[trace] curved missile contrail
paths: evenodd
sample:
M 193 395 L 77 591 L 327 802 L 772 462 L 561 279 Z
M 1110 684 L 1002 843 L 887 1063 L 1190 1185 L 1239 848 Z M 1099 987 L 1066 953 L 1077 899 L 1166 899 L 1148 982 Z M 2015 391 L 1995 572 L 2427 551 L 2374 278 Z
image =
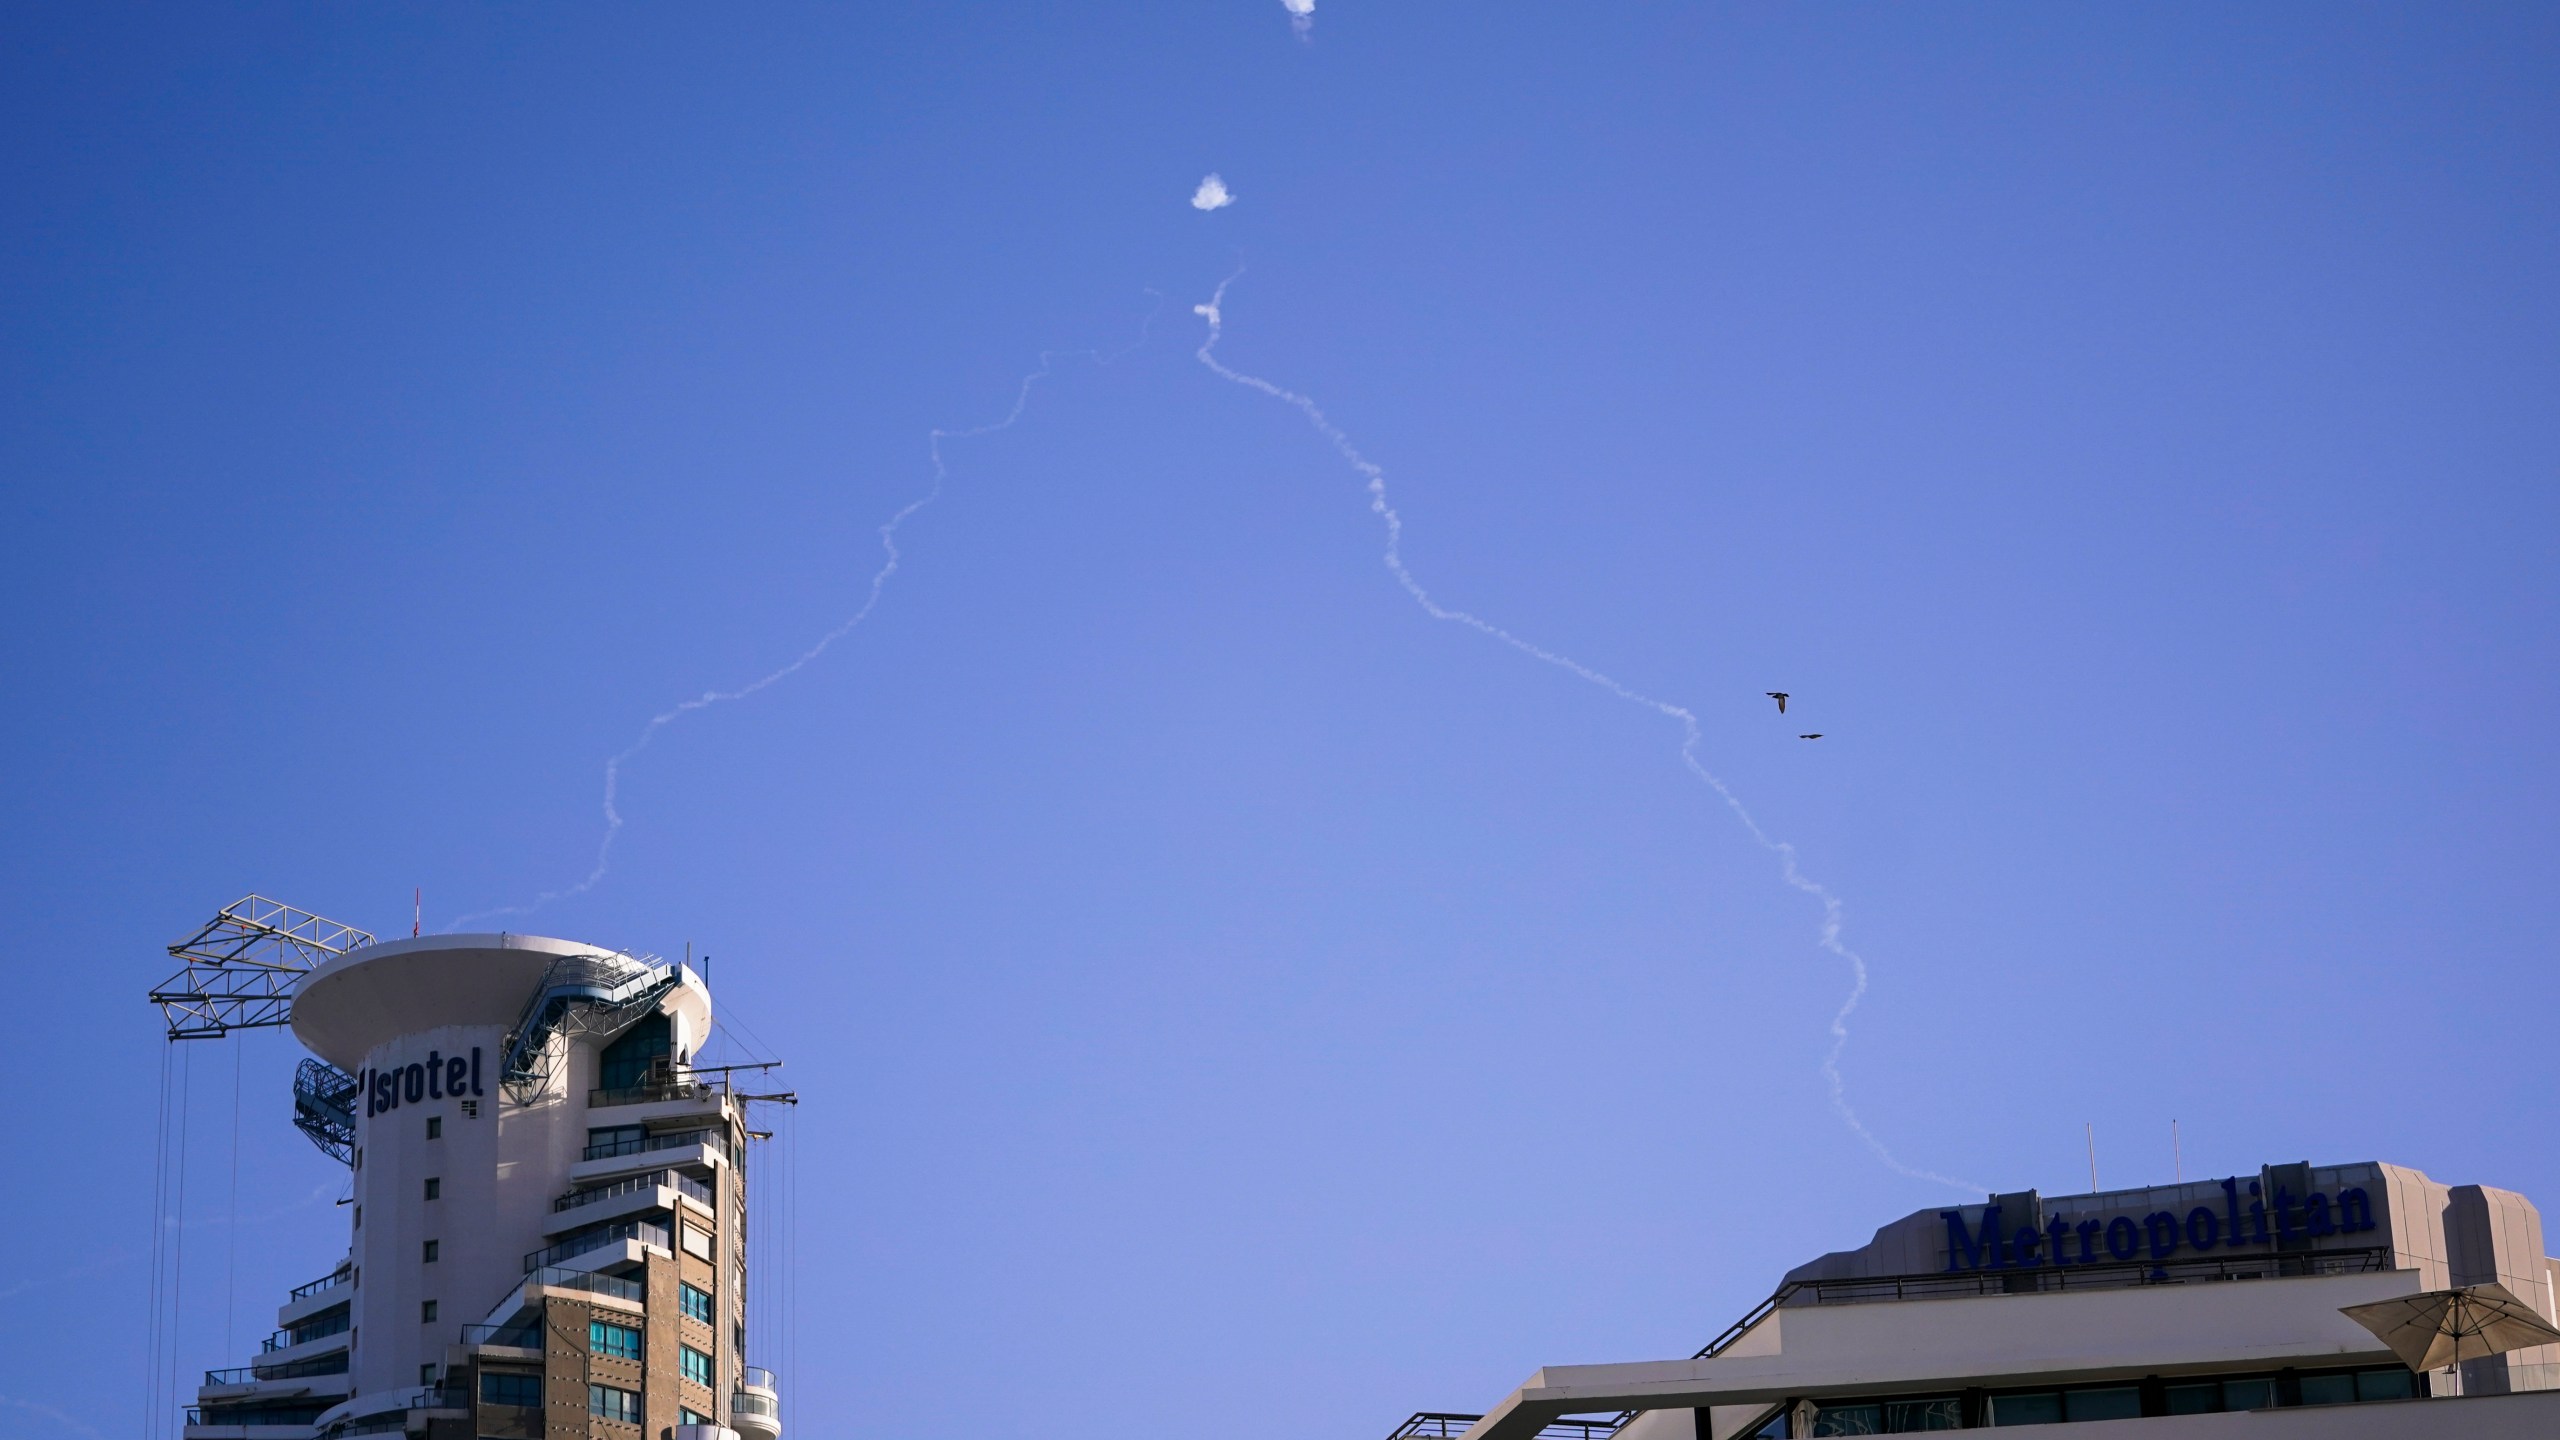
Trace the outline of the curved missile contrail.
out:
M 1052 375 L 1061 360 L 1080 359 L 1106 366 L 1144 344 L 1162 300 L 1160 293 L 1135 342 L 1116 351 L 1041 351 L 1037 367 L 1020 378 L 1012 405 L 1002 419 L 972 428 L 929 430 L 930 479 L 925 488 L 876 527 L 883 559 L 870 577 L 864 599 L 857 609 L 784 664 L 748 683 L 730 690 L 709 690 L 655 713 L 624 748 L 604 762 L 602 809 L 605 825 L 591 870 L 577 883 L 544 892 L 523 903 L 471 912 L 454 918 L 443 927 L 448 933 L 474 921 L 528 914 L 554 902 L 586 894 L 608 876 L 613 844 L 626 821 L 618 806 L 619 784 L 624 767 L 646 750 L 661 731 L 691 713 L 753 696 L 804 669 L 869 619 L 904 560 L 897 533 L 907 521 L 941 497 L 950 477 L 943 447 L 947 441 L 977 438 L 1008 430 L 1023 418 L 1036 384 Z
M 1297 410 L 1365 482 L 1371 508 L 1385 530 L 1384 564 L 1405 592 L 1432 619 L 1469 628 L 1532 659 L 1564 671 L 1620 699 L 1678 723 L 1683 736 L 1678 755 L 1685 768 L 1723 801 L 1758 845 L 1778 856 L 1785 883 L 1817 900 L 1824 909 L 1818 944 L 1850 966 L 1853 987 L 1829 1023 L 1830 1043 L 1821 1065 L 1833 1109 L 1880 1161 L 1899 1175 L 1985 1194 L 1986 1187 L 1904 1163 L 1868 1129 L 1848 1103 L 1838 1062 L 1849 1037 L 1846 1022 L 1869 988 L 1868 966 L 1860 955 L 1841 941 L 1844 906 L 1834 891 L 1802 874 L 1793 844 L 1770 836 L 1724 781 L 1705 767 L 1696 754 L 1704 735 L 1693 710 L 1652 697 L 1570 657 L 1527 640 L 1472 613 L 1440 604 L 1412 573 L 1400 555 L 1404 521 L 1389 499 L 1384 470 L 1361 453 L 1310 397 L 1226 365 L 1213 353 L 1223 334 L 1223 305 L 1228 289 L 1243 272 L 1239 270 L 1221 281 L 1210 300 L 1192 309 L 1207 322 L 1207 334 L 1195 354 L 1200 363 L 1222 379 L 1275 399 Z

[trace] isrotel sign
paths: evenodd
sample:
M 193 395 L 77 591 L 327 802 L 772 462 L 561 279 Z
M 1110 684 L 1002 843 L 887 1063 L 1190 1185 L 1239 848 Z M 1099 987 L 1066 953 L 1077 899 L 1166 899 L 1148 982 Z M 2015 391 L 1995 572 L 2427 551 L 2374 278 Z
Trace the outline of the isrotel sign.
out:
M 474 1046 L 466 1057 L 458 1053 L 450 1057 L 432 1049 L 425 1061 L 376 1069 L 368 1068 L 358 1077 L 366 1098 L 365 1114 L 370 1117 L 407 1105 L 429 1100 L 482 1095 L 482 1050 Z

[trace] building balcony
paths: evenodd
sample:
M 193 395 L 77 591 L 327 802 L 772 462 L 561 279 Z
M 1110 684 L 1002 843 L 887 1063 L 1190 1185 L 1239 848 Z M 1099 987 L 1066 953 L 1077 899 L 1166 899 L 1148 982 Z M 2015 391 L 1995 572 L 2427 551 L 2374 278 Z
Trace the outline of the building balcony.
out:
M 751 1366 L 745 1368 L 742 1384 L 732 1397 L 730 1408 L 730 1426 L 745 1440 L 778 1440 L 781 1430 L 776 1378 L 769 1370 Z
M 596 1264 L 575 1265 L 570 1263 L 597 1251 L 630 1243 L 655 1249 L 672 1256 L 673 1238 L 668 1225 L 642 1220 L 612 1224 L 574 1234 L 555 1244 L 524 1255 L 523 1268 L 528 1274 L 549 1267 L 584 1269 L 603 1268 Z
M 647 1135 L 637 1139 L 588 1146 L 570 1169 L 570 1182 L 583 1188 L 602 1180 L 660 1167 L 715 1169 L 729 1161 L 725 1133 L 715 1129 L 694 1129 Z
M 328 1356 L 281 1365 L 248 1366 L 206 1371 L 197 1397 L 201 1404 L 231 1406 L 270 1401 L 280 1402 L 302 1397 L 316 1397 L 342 1401 L 352 1391 L 345 1351 Z
M 674 1211 L 682 1204 L 692 1204 L 708 1218 L 716 1218 L 711 1188 L 679 1172 L 660 1169 L 602 1185 L 582 1188 L 554 1202 L 552 1213 L 545 1218 L 543 1228 L 545 1235 L 563 1235 L 589 1226 L 629 1216 Z
M 337 1305 L 348 1303 L 350 1297 L 347 1287 L 354 1281 L 352 1266 L 342 1265 L 330 1274 L 293 1289 L 288 1300 L 277 1312 L 277 1324 L 288 1329 Z

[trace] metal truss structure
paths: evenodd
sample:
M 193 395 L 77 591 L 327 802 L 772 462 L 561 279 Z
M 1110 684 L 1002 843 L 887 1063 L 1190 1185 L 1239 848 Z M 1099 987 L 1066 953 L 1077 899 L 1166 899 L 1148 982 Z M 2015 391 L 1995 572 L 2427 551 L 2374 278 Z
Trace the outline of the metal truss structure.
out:
M 681 964 L 653 965 L 654 957 L 594 954 L 554 960 L 506 1047 L 500 1068 L 500 1081 L 517 1104 L 531 1104 L 550 1090 L 563 1048 L 557 1043 L 562 1037 L 587 1036 L 610 1037 L 653 1011 L 661 997 L 681 983 L 685 972 Z
M 228 906 L 194 934 L 167 948 L 184 967 L 152 991 L 149 999 L 162 1009 L 171 1041 L 222 1037 L 235 1029 L 283 1026 L 289 1022 L 293 990 L 300 977 L 326 960 L 374 942 L 373 934 L 252 894 Z
M 294 1123 L 318 1148 L 341 1163 L 352 1165 L 355 1140 L 354 1106 L 360 1086 L 359 1079 L 317 1058 L 304 1058 L 296 1068 L 293 1089 L 295 1106 Z

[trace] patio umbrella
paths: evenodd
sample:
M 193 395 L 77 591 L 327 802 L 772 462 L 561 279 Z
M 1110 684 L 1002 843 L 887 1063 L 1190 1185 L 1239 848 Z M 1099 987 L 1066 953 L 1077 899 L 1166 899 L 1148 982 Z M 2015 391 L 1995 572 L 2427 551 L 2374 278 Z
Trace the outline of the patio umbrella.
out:
M 2379 1302 L 2343 1307 L 2341 1312 L 2373 1333 L 2414 1371 L 2428 1371 L 2532 1346 L 2560 1342 L 2560 1332 L 2533 1308 L 2496 1283 L 2430 1291 Z

